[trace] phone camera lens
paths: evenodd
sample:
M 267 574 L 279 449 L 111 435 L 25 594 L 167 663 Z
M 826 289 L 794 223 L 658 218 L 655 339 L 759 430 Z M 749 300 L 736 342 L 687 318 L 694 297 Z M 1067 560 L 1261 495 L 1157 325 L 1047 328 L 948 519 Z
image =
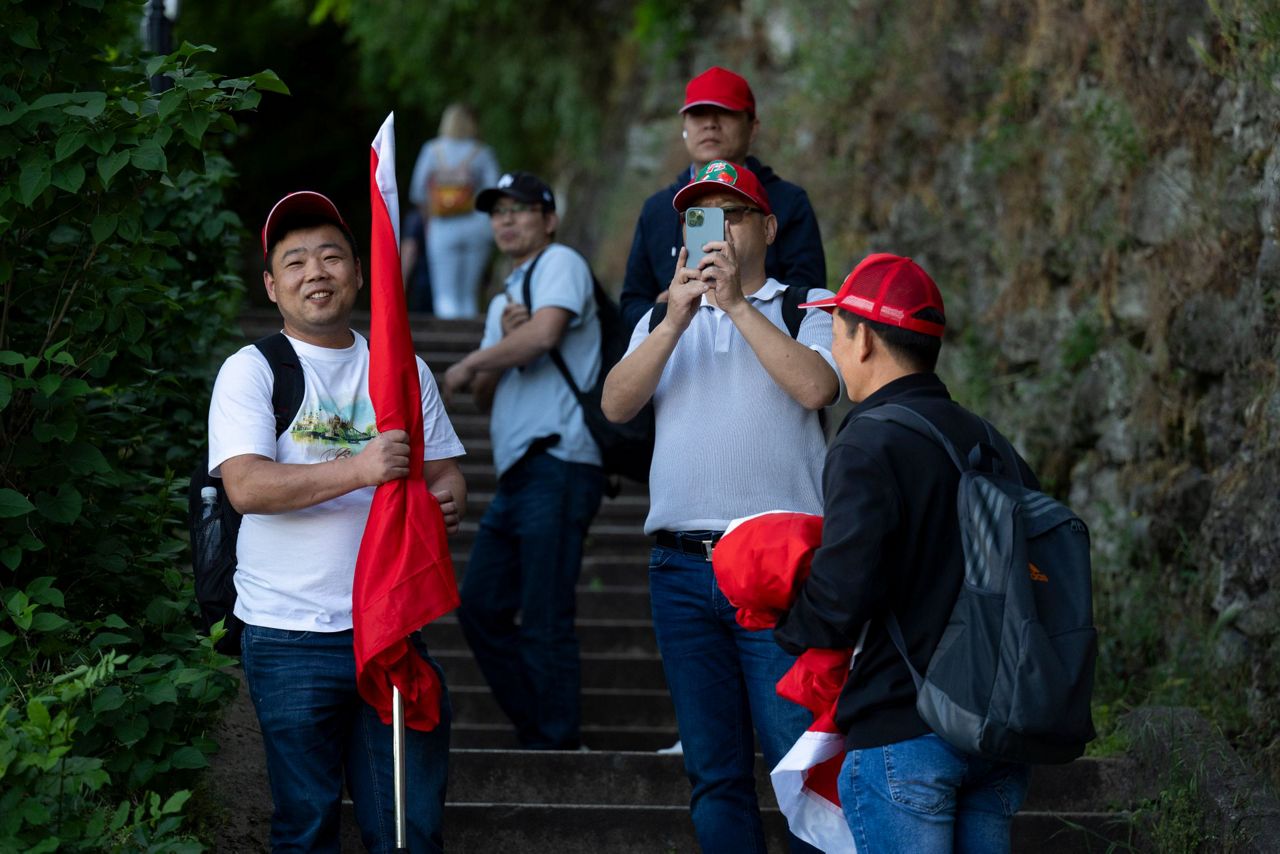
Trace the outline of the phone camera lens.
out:
M 688 225 L 694 227 L 702 226 L 704 222 L 703 211 L 696 209 L 692 209 L 687 212 L 686 219 Z

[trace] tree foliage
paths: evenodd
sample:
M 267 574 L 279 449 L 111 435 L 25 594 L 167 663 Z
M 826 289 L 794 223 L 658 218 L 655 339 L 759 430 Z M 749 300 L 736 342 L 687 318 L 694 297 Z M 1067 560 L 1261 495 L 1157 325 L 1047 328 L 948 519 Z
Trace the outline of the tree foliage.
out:
M 0 263 L 0 742 L 0 850 L 199 850 L 182 826 L 187 783 L 217 747 L 206 734 L 215 713 L 234 690 L 234 680 L 218 669 L 228 662 L 194 633 L 181 523 L 182 489 L 203 423 L 212 352 L 226 349 L 243 286 L 227 271 L 242 232 L 223 196 L 233 171 L 219 151 L 237 129 L 231 112 L 255 107 L 261 90 L 284 88 L 272 72 L 231 80 L 195 67 L 192 58 L 213 48 L 185 45 L 170 57 L 140 58 L 129 34 L 137 31 L 139 5 L 87 0 L 50 0 L 42 5 L 0 0 Z M 173 88 L 153 94 L 148 78 L 167 74 Z

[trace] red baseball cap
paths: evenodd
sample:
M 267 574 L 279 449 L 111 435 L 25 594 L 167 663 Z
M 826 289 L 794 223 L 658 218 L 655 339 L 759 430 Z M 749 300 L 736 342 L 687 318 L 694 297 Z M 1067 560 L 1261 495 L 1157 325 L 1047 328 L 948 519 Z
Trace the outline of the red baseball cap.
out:
M 311 216 L 332 222 L 350 235 L 350 230 L 333 202 L 325 195 L 312 191 L 299 191 L 288 194 L 277 202 L 268 214 L 261 235 L 263 251 L 265 260 L 273 238 L 277 237 L 280 226 L 293 216 L 302 215 Z
M 870 320 L 936 337 L 943 337 L 946 323 L 936 323 L 913 316 L 922 309 L 933 308 L 945 317 L 943 301 L 938 288 L 929 275 L 911 259 L 887 253 L 877 253 L 867 257 L 857 265 L 844 281 L 838 293 L 833 297 L 802 304 L 800 308 L 820 308 L 831 313 L 837 306 Z
M 690 80 L 686 87 L 685 102 L 680 112 L 684 112 L 692 107 L 700 105 L 710 105 L 737 112 L 745 112 L 752 116 L 755 115 L 755 100 L 751 88 L 743 77 L 722 67 L 713 66 Z
M 703 166 L 692 180 L 677 192 L 673 200 L 673 207 L 681 214 L 699 198 L 709 193 L 728 190 L 739 195 L 768 214 L 772 214 L 767 194 L 758 178 L 747 167 L 724 160 L 713 160 Z

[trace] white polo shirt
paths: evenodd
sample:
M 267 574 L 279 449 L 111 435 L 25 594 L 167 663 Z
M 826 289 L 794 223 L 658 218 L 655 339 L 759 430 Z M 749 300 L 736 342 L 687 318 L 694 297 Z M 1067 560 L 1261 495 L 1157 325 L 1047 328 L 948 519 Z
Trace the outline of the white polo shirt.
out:
M 650 511 L 645 524 L 646 534 L 661 530 L 724 530 L 731 520 L 772 509 L 821 514 L 821 475 L 827 444 L 815 414 L 792 399 L 770 376 L 728 315 L 705 299 L 668 360 L 654 395 L 656 438 L 650 477 Z M 831 352 L 832 316 L 819 309 L 809 309 L 795 340 L 820 354 L 839 379 Z M 786 286 L 770 278 L 749 300 L 761 313 L 784 332 L 781 298 Z M 634 351 L 650 332 L 647 313 L 634 330 L 627 353 Z M 830 297 L 830 290 L 811 288 L 807 300 Z

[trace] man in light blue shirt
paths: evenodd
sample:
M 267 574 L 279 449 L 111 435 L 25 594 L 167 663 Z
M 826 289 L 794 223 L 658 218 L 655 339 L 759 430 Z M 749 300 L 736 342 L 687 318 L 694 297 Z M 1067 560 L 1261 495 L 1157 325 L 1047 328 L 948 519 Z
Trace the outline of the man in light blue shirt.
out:
M 490 428 L 499 486 L 481 524 L 462 584 L 459 621 L 497 702 L 515 725 L 518 744 L 525 749 L 577 749 L 580 745 L 580 662 L 574 626 L 575 594 L 585 536 L 599 505 L 605 481 L 599 451 L 584 422 L 581 407 L 550 355 L 558 349 L 579 388 L 592 387 L 600 369 L 600 333 L 590 268 L 577 252 L 553 241 L 558 222 L 553 194 L 544 182 L 529 173 L 513 171 L 477 196 L 476 209 L 489 214 L 497 247 L 514 262 L 504 290 L 489 305 L 482 344 L 446 372 L 442 386 L 447 402 L 459 391 L 471 390 L 480 409 L 491 411 Z

